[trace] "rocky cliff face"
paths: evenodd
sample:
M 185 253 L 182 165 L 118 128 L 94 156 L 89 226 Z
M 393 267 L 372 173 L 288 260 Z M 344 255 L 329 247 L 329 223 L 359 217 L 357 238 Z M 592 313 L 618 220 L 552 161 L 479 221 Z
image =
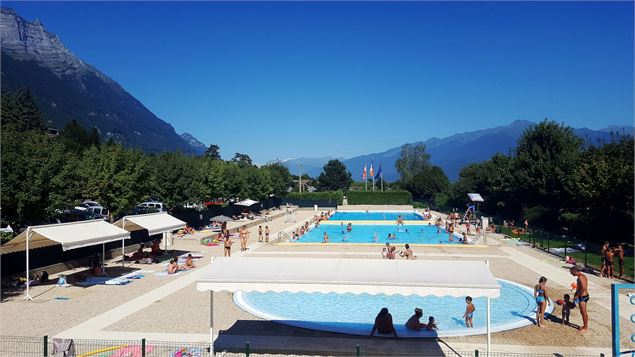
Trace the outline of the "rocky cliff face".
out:
M 85 63 L 67 49 L 56 35 L 45 30 L 44 26 L 37 20 L 33 22 L 26 21 L 12 9 L 2 8 L 0 16 L 0 38 L 2 50 L 2 89 L 12 90 L 22 87 L 30 88 L 50 125 L 61 129 L 69 120 L 75 119 L 86 128 L 96 127 L 105 141 L 111 138 L 127 146 L 140 148 L 147 152 L 156 152 L 180 150 L 185 153 L 198 154 L 203 152 L 200 147 L 193 146 L 176 133 L 171 125 L 158 118 L 140 102 L 129 94 L 116 82 L 95 68 Z

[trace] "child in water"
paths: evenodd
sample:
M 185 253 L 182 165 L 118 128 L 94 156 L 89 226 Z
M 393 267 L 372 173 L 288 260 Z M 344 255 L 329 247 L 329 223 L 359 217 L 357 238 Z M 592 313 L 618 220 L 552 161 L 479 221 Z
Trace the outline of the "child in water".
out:
M 473 314 L 475 310 L 475 307 L 472 302 L 472 298 L 468 295 L 465 299 L 466 303 L 466 310 L 464 316 L 466 327 L 470 328 L 473 327 Z

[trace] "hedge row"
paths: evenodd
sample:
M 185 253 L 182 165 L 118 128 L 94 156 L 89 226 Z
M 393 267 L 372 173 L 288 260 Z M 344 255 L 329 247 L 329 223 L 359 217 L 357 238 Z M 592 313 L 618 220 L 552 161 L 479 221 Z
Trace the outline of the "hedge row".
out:
M 412 196 L 410 192 L 397 190 L 393 191 L 348 191 L 347 194 L 348 203 L 352 205 L 368 204 L 381 205 L 408 205 L 412 204 Z
M 301 193 L 297 192 L 291 192 L 286 196 L 287 198 L 303 200 L 327 200 L 336 201 L 338 205 L 341 205 L 343 200 L 343 191 L 326 191 L 324 192 L 305 192 Z

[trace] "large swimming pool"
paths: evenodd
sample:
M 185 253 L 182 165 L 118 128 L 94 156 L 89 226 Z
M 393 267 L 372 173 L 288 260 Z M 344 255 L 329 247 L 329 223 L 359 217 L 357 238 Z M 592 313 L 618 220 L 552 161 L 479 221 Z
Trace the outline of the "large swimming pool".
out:
M 336 211 L 328 220 L 343 221 L 374 220 L 396 221 L 400 214 L 404 220 L 423 220 L 422 216 L 412 211 Z
M 486 333 L 486 298 L 474 298 L 475 310 L 473 320 L 475 328 L 466 329 L 463 317 L 466 305 L 463 297 L 406 296 L 396 295 L 341 294 L 253 292 L 245 293 L 239 292 L 234 295 L 234 301 L 243 309 L 252 314 L 265 319 L 289 325 L 317 330 L 362 335 L 368 335 L 372 328 L 375 317 L 381 308 L 387 307 L 392 315 L 395 326 L 399 335 L 405 337 L 460 336 L 482 334 Z M 532 295 L 532 290 L 527 287 L 503 280 L 497 280 L 501 286 L 500 298 L 491 299 L 491 322 L 492 332 L 508 330 L 532 324 L 535 317 L 536 305 Z M 420 322 L 426 322 L 429 316 L 434 316 L 439 328 L 438 332 L 410 331 L 405 329 L 404 324 L 413 313 L 416 307 L 422 308 L 424 315 Z M 553 304 L 547 308 L 547 314 L 553 310 Z
M 360 225 L 353 223 L 351 232 L 346 232 L 346 225 L 330 224 L 323 224 L 316 228 L 311 229 L 297 240 L 293 243 L 322 243 L 325 231 L 329 237 L 329 243 L 367 243 L 384 244 L 388 242 L 392 244 L 460 244 L 458 234 L 453 238 L 453 242 L 449 242 L 449 234 L 441 227 L 439 234 L 437 227 L 433 225 L 398 225 L 394 224 L 380 225 Z M 388 239 L 388 234 L 394 234 L 396 239 Z

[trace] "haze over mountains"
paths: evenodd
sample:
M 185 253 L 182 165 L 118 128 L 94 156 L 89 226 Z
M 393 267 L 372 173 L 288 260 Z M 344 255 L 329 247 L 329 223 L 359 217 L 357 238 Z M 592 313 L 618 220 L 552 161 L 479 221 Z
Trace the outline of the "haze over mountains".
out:
M 2 90 L 12 90 L 29 87 L 50 126 L 60 129 L 68 122 L 74 119 L 87 129 L 96 127 L 104 140 L 112 139 L 129 147 L 136 147 L 148 152 L 158 152 L 179 150 L 188 154 L 199 154 L 205 151 L 198 141 L 188 134 L 185 138 L 176 133 L 172 125 L 158 118 L 141 103 L 122 88 L 119 84 L 97 69 L 85 63 L 68 50 L 55 34 L 48 32 L 39 21 L 28 22 L 11 9 L 2 7 L 0 21 L 2 56 Z
M 470 132 L 460 133 L 444 138 L 433 138 L 419 142 L 425 144 L 431 163 L 442 168 L 450 180 L 456 180 L 461 168 L 471 163 L 481 162 L 490 158 L 496 153 L 508 154 L 512 152 L 523 132 L 535 123 L 524 120 L 518 120 L 508 125 Z M 376 171 L 381 163 L 385 182 L 398 180 L 399 176 L 395 168 L 395 163 L 401 152 L 401 147 L 395 147 L 382 152 L 374 153 L 341 160 L 352 174 L 354 180 L 361 181 L 363 168 L 366 163 L 369 168 L 372 160 Z M 574 129 L 575 133 L 584 140 L 585 144 L 598 144 L 602 142 L 608 142 L 620 135 L 634 135 L 635 130 L 634 126 L 622 126 L 612 125 L 604 129 L 596 130 L 585 128 Z M 329 156 L 324 158 L 305 158 L 289 159 L 285 162 L 292 173 L 297 175 L 299 170 L 298 163 L 303 165 L 302 172 L 316 178 L 322 170 L 323 165 L 331 159 Z

